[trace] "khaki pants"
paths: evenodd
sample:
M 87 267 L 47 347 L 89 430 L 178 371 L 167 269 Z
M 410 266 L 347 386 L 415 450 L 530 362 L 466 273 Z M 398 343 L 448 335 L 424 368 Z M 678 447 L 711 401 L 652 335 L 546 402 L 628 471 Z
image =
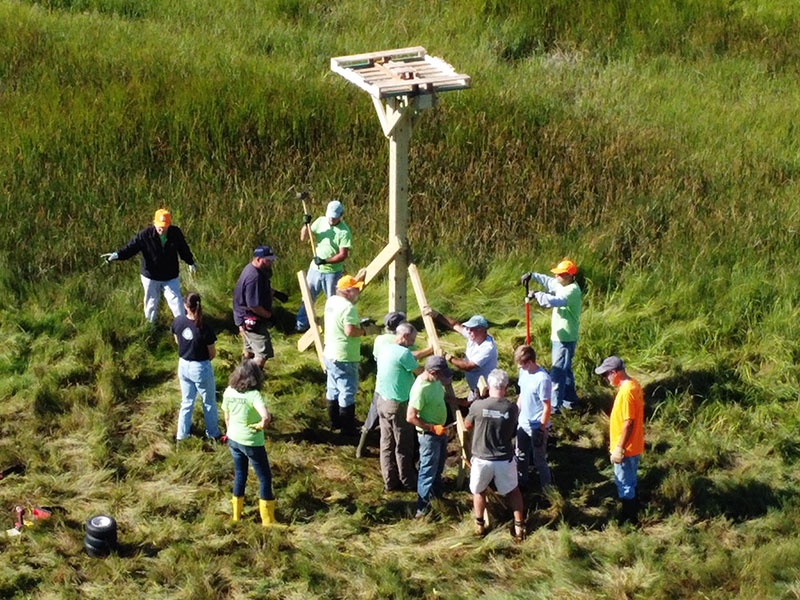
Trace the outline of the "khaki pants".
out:
M 414 457 L 414 429 L 406 420 L 406 413 L 408 406 L 408 402 L 397 402 L 378 396 L 377 408 L 380 421 L 380 464 L 386 490 L 395 490 L 404 487 L 411 490 L 415 489 L 417 476 L 413 461 Z

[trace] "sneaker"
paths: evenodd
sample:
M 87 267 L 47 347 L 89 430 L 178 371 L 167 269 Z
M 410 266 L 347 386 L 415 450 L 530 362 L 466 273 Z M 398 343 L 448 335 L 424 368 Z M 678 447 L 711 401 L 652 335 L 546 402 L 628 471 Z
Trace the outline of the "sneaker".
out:
M 420 519 L 424 518 L 425 514 L 426 513 L 422 510 L 417 510 L 414 518 L 416 519 Z

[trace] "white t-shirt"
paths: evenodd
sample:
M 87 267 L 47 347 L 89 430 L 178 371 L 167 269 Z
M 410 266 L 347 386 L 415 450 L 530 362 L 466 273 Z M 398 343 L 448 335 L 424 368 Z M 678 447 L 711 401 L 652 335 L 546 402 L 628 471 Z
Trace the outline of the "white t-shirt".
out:
M 492 337 L 488 334 L 483 342 L 479 344 L 469 340 L 469 333 L 465 330 L 461 335 L 468 340 L 465 354 L 466 360 L 476 364 L 478 368 L 465 372 L 465 378 L 470 389 L 473 390 L 477 388 L 480 377 L 483 376 L 488 384 L 488 376 L 491 371 L 497 368 L 498 361 L 498 357 L 496 345 Z

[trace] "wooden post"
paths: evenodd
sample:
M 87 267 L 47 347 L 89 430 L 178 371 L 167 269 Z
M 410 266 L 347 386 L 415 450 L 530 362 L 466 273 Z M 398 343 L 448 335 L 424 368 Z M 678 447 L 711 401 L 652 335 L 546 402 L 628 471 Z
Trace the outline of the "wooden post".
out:
M 431 316 L 424 316 L 425 308 L 429 306 L 425 294 L 417 268 L 415 264 L 412 263 L 408 265 L 408 271 L 419 307 L 421 313 L 423 313 L 423 320 L 430 345 L 432 346 L 436 355 L 442 355 L 442 350 L 439 341 L 435 325 Z
M 408 202 L 408 161 L 409 145 L 412 129 L 413 106 L 408 97 L 387 99 L 385 108 L 387 119 L 396 123 L 389 134 L 390 148 L 389 181 L 389 240 L 398 238 L 404 247 L 407 247 Z M 388 310 L 406 313 L 407 305 L 407 254 L 399 253 L 389 267 L 389 303 Z
M 304 271 L 297 271 L 297 276 L 302 297 L 306 310 L 309 321 L 311 334 L 315 345 L 319 361 L 323 371 L 326 372 L 323 356 L 323 342 L 320 333 L 320 329 L 317 324 L 315 309 L 307 283 Z

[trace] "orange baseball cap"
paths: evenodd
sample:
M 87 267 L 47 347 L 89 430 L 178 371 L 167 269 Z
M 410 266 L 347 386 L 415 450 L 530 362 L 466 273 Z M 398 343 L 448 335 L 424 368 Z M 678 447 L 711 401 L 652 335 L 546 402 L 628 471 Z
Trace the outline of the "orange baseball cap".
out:
M 551 269 L 551 272 L 557 275 L 567 273 L 565 274 L 575 275 L 577 272 L 577 267 L 574 262 L 568 259 L 563 259 L 555 268 Z
M 155 212 L 153 223 L 156 227 L 169 227 L 171 219 L 170 212 L 165 209 L 160 209 Z
M 338 280 L 337 285 L 337 290 L 342 290 L 350 288 L 355 288 L 359 290 L 362 290 L 364 286 L 364 282 L 353 277 L 349 275 L 344 275 Z

